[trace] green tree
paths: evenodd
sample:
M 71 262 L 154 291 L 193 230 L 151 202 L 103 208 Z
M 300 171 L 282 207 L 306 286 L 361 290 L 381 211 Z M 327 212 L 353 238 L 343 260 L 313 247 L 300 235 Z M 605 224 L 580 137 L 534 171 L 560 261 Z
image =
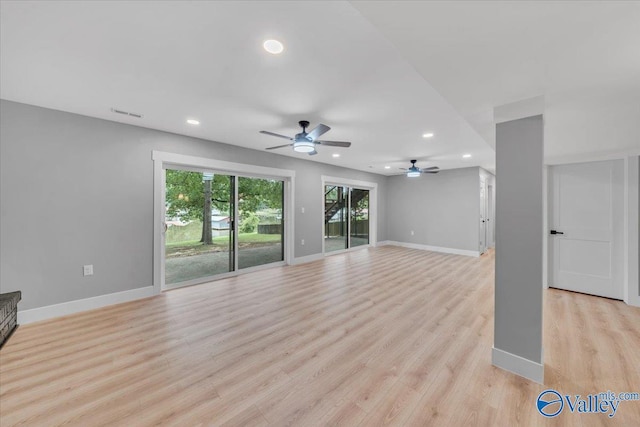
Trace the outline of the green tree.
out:
M 176 218 L 184 222 L 199 220 L 203 222 L 203 231 L 201 241 L 205 244 L 211 244 L 211 236 L 210 227 L 207 231 L 206 223 L 210 224 L 210 213 L 205 198 L 207 185 L 203 179 L 203 173 L 168 169 L 166 173 L 166 216 L 170 218 Z M 254 213 L 261 209 L 282 209 L 282 201 L 283 181 L 274 180 L 238 177 L 238 190 L 239 208 L 245 217 L 250 213 Z M 211 182 L 210 205 L 221 212 L 229 212 L 232 195 L 232 181 L 230 175 L 214 174 Z
M 256 232 L 256 229 L 260 221 L 259 217 L 253 212 L 248 212 L 243 215 L 243 218 L 239 228 L 240 233 L 252 233 Z

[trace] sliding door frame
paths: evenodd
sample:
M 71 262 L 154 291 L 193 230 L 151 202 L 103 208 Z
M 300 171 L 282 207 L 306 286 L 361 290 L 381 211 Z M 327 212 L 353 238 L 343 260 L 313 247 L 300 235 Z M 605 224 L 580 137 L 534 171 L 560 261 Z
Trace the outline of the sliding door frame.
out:
M 289 264 L 293 263 L 294 233 L 294 199 L 295 171 L 291 170 L 236 163 L 201 157 L 159 151 L 153 150 L 152 159 L 154 163 L 153 242 L 153 283 L 154 293 L 158 294 L 163 290 L 178 287 L 187 286 L 212 280 L 229 277 L 279 265 Z M 224 273 L 208 278 L 195 279 L 190 281 L 181 282 L 178 286 L 165 286 L 165 228 L 166 169 L 190 170 L 200 172 L 204 171 L 235 176 L 233 195 L 237 201 L 238 177 L 272 179 L 283 180 L 283 205 L 284 239 L 281 243 L 284 247 L 284 259 L 282 263 L 277 262 L 238 270 L 237 235 L 237 203 L 235 204 L 234 243 L 235 271 Z
M 327 185 L 331 185 L 355 188 L 365 190 L 369 190 L 369 244 L 352 247 L 344 250 L 334 251 L 327 253 L 325 251 L 325 244 L 326 226 L 324 216 L 322 219 L 322 253 L 327 256 L 354 250 L 359 250 L 365 248 L 377 246 L 377 238 L 378 204 L 377 200 L 378 196 L 377 192 L 378 184 L 374 182 L 363 181 L 322 175 L 321 180 L 322 207 L 321 212 L 325 212 L 325 189 Z M 350 223 L 346 226 L 348 231 L 347 236 L 348 241 L 350 240 Z M 351 198 L 349 193 L 348 200 L 348 210 L 350 216 L 350 202 Z M 347 246 L 351 246 L 348 242 Z

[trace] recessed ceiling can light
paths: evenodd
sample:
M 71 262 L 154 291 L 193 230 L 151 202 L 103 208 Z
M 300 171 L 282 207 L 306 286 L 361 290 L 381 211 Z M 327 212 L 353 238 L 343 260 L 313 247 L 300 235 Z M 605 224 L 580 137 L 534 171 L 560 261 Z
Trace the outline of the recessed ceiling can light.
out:
M 187 122 L 189 124 L 194 125 L 198 125 L 201 123 L 197 120 L 193 119 L 188 119 Z
M 470 158 L 473 156 L 470 154 L 465 154 L 461 157 L 466 158 Z
M 340 154 L 336 153 L 332 154 L 332 157 L 335 158 L 339 158 L 340 156 Z
M 392 167 L 388 166 L 384 166 L 384 169 L 389 169 Z
M 425 133 L 421 136 L 424 138 L 430 138 L 434 136 L 434 134 L 432 133 Z
M 279 54 L 283 52 L 284 48 L 283 44 L 280 42 L 276 40 L 270 39 L 271 40 L 266 40 L 263 44 L 264 49 L 268 52 L 272 54 Z

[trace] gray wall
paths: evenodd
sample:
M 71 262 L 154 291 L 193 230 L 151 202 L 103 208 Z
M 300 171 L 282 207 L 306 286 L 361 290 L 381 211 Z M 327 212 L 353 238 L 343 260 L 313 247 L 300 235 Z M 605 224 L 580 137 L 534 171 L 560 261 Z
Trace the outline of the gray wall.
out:
M 499 189 L 496 199 L 495 329 L 494 334 L 494 347 L 537 363 L 542 363 L 542 287 L 543 201 L 543 120 L 541 115 L 498 124 L 496 128 L 496 185 Z
M 412 179 L 402 175 L 389 178 L 387 188 L 388 240 L 473 251 L 479 251 L 479 215 L 480 209 L 479 180 L 479 167 L 445 170 L 437 174 L 427 174 Z M 413 229 L 414 235 L 410 235 Z
M 133 289 L 152 285 L 153 223 L 153 174 L 152 149 L 241 163 L 296 170 L 295 206 L 295 257 L 320 253 L 322 246 L 321 175 L 376 182 L 379 190 L 378 223 L 378 240 L 386 240 L 386 177 L 269 153 L 47 109 L 2 100 L 0 106 L 0 260 L 0 291 L 5 292 L 18 289 L 23 291 L 22 310 Z M 83 264 L 94 264 L 95 276 L 82 277 Z M 306 214 L 299 213 L 304 205 Z M 299 244 L 305 238 L 305 247 Z

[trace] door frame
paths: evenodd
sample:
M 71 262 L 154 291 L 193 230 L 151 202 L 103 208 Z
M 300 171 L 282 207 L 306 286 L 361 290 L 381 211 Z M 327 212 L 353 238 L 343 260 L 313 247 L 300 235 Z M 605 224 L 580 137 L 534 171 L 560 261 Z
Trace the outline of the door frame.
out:
M 494 210 L 495 209 L 494 202 L 494 184 L 487 183 L 487 195 L 486 193 L 487 201 L 487 219 L 487 233 L 488 239 L 486 240 L 488 249 L 495 247 L 495 242 L 494 215 L 495 217 Z
M 623 190 L 624 208 L 623 231 L 624 236 L 623 249 L 623 301 L 629 305 L 640 307 L 640 290 L 638 280 L 638 259 L 640 243 L 640 236 L 637 240 L 629 237 L 633 233 L 638 233 L 638 225 L 640 212 L 639 191 L 640 184 L 639 180 L 640 172 L 640 151 L 631 151 L 623 153 L 601 156 L 583 156 L 571 161 L 563 159 L 547 162 L 544 167 L 543 176 L 543 201 L 544 205 L 543 242 L 543 288 L 548 290 L 552 273 L 549 247 L 551 243 L 548 237 L 551 212 L 549 197 L 553 194 L 550 190 L 549 167 L 579 163 L 586 163 L 610 160 L 624 160 Z
M 322 175 L 321 180 L 322 197 L 321 204 L 321 212 L 325 212 L 325 205 L 324 194 L 326 185 L 331 185 L 351 187 L 359 189 L 369 190 L 369 244 L 343 250 L 335 251 L 329 253 L 325 253 L 325 227 L 324 216 L 322 219 L 322 255 L 328 256 L 354 250 L 359 250 L 365 248 L 377 246 L 377 217 L 378 212 L 377 208 L 378 204 L 377 200 L 378 196 L 377 194 L 378 184 L 374 182 L 363 181 Z
M 204 282 L 200 279 L 182 282 L 179 286 L 165 287 L 165 232 L 164 228 L 165 218 L 166 169 L 173 167 L 185 170 L 204 170 L 232 175 L 239 177 L 266 178 L 284 180 L 284 196 L 283 217 L 285 237 L 284 243 L 284 264 L 293 264 L 294 220 L 294 205 L 295 171 L 268 167 L 230 162 L 208 158 L 153 150 L 152 155 L 154 174 L 153 219 L 153 285 L 154 293 L 158 294 L 162 291 L 171 288 L 186 286 Z M 258 266 L 216 275 L 215 279 L 230 277 L 270 267 L 277 263 L 271 263 L 263 266 Z M 233 189 L 235 197 L 237 190 L 237 178 Z M 237 266 L 237 251 L 235 251 L 236 262 Z
M 624 235 L 626 226 L 624 212 L 624 163 L 619 159 L 592 162 L 583 162 L 549 166 L 547 179 L 548 191 L 547 249 L 548 257 L 548 285 L 557 289 L 575 291 L 618 300 L 624 300 L 624 290 L 626 286 L 624 279 L 625 240 Z M 604 289 L 598 287 L 592 288 L 589 293 L 583 288 L 573 289 L 572 286 L 564 287 L 554 281 L 559 279 L 554 274 L 559 273 L 557 263 L 559 246 L 564 236 L 549 237 L 549 229 L 563 227 L 558 222 L 559 208 L 565 205 L 564 200 L 560 197 L 561 181 L 555 172 L 561 168 L 578 167 L 580 171 L 596 168 L 604 168 L 610 182 L 607 186 L 611 198 L 610 205 L 606 206 L 610 221 L 611 233 L 609 237 L 610 247 L 610 282 L 612 286 Z M 593 177 L 589 176 L 584 183 L 589 183 Z M 571 224 L 565 224 L 567 228 L 571 230 Z
M 479 194 L 480 202 L 479 235 L 479 244 L 478 246 L 480 255 L 484 254 L 488 250 L 487 233 L 487 189 L 487 181 L 485 177 L 481 175 L 480 178 L 480 184 L 479 188 L 480 192 Z

